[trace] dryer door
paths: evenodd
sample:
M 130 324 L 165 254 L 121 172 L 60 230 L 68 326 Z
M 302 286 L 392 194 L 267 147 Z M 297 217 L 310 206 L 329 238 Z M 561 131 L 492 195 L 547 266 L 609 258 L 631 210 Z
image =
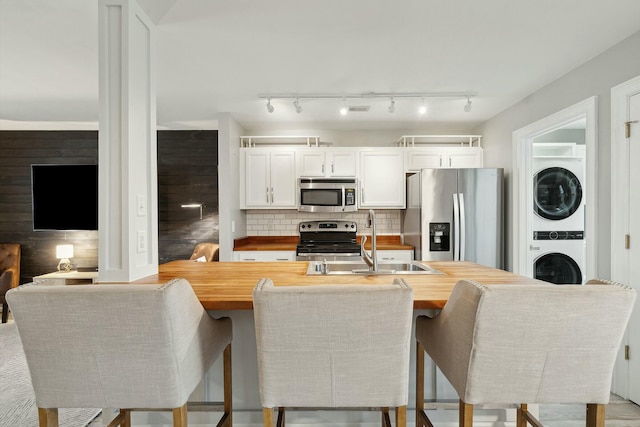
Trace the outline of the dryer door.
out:
M 570 256 L 560 253 L 548 253 L 537 258 L 534 263 L 534 278 L 556 284 L 582 284 L 582 273 L 577 263 Z
M 565 219 L 572 215 L 579 207 L 582 200 L 582 187 L 580 182 L 576 175 L 569 170 L 561 167 L 551 167 L 538 172 L 534 177 L 534 212 L 543 218 L 551 220 L 560 220 Z

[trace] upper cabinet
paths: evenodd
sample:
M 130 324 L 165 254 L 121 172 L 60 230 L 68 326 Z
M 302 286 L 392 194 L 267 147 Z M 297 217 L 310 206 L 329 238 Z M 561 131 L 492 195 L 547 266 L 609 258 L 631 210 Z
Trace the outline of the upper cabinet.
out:
M 354 177 L 358 174 L 356 169 L 357 158 L 355 149 L 329 148 L 310 148 L 308 149 L 301 149 L 298 153 L 298 162 L 297 175 L 305 177 Z
M 483 166 L 483 153 L 481 147 L 415 147 L 406 149 L 406 163 L 407 171 L 414 172 L 424 168 L 478 168 Z
M 402 150 L 393 148 L 389 149 L 362 149 L 360 153 L 360 171 L 359 175 L 360 191 L 360 208 L 404 208 L 406 203 L 405 198 L 405 187 L 404 154 Z
M 359 209 L 379 208 L 386 209 L 403 209 L 406 205 L 405 195 L 406 191 L 405 176 L 425 168 L 475 168 L 483 166 L 483 154 L 480 135 L 412 135 L 401 137 L 397 142 L 399 147 L 333 147 L 320 144 L 319 137 L 295 136 L 282 137 L 270 136 L 253 136 L 241 137 L 240 176 L 240 204 L 242 209 L 297 209 L 297 178 L 302 177 L 357 177 L 360 189 L 358 204 Z
M 269 148 L 252 148 L 250 149 L 241 149 L 241 161 L 245 167 L 241 167 L 241 189 L 241 208 L 296 208 L 296 172 L 295 151 L 291 149 Z

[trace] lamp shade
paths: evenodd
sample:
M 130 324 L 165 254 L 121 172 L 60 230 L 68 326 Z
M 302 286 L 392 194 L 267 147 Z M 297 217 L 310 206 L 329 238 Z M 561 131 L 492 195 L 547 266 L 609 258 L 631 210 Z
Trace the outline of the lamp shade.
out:
M 71 258 L 74 256 L 73 245 L 67 244 L 63 245 L 57 245 L 56 248 L 56 258 L 60 259 Z

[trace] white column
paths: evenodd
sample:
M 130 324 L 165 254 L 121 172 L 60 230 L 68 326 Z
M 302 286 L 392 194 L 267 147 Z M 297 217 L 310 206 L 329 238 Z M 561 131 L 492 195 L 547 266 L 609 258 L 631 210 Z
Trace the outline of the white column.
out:
M 154 66 L 154 26 L 135 0 L 99 0 L 99 95 L 100 105 L 99 128 L 99 281 L 129 282 L 158 272 L 157 169 L 156 104 Z

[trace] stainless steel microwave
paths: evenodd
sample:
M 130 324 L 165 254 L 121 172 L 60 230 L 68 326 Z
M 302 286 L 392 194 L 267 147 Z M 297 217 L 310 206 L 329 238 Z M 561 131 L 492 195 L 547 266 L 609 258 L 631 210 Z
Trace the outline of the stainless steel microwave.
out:
M 298 210 L 305 212 L 350 212 L 357 211 L 357 178 L 309 178 L 298 178 Z

